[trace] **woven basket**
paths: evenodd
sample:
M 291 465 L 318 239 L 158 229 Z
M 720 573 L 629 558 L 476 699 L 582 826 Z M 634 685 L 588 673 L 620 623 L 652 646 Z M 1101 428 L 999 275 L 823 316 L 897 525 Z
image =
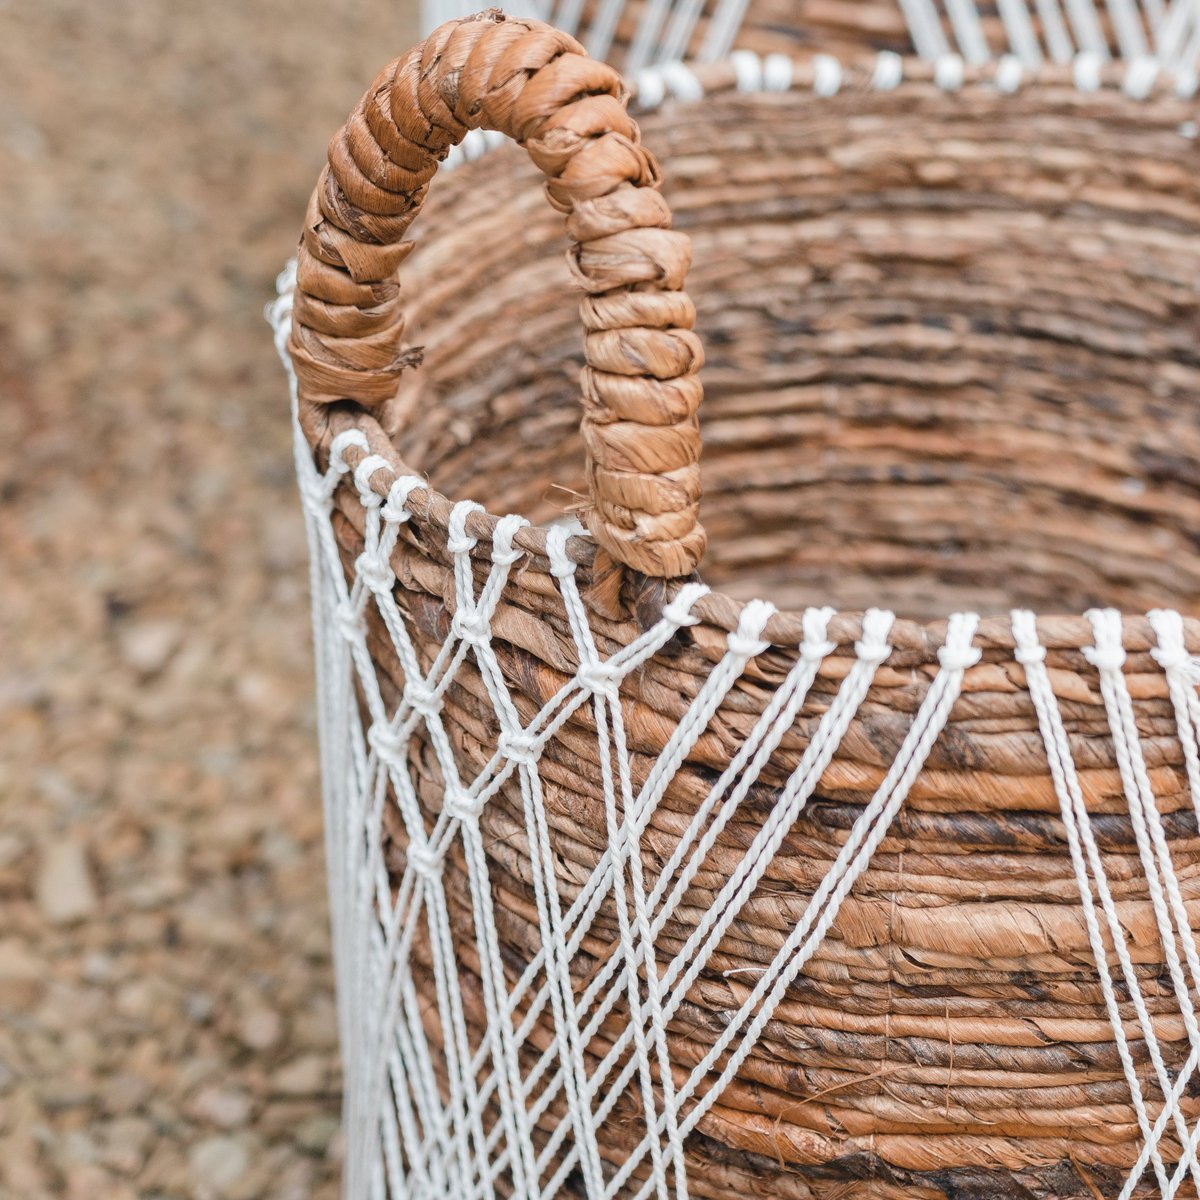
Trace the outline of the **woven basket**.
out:
M 642 146 L 617 76 L 546 26 L 489 15 L 448 25 L 381 74 L 332 146 L 275 319 L 295 370 L 300 474 L 313 548 L 321 723 L 346 1087 L 348 1197 L 1036 1198 L 1196 1194 L 1200 869 L 1197 662 L 1200 622 L 1186 615 L 1200 589 L 1200 178 L 1195 169 L 1196 105 L 1166 79 L 942 76 L 923 63 L 795 64 L 789 91 L 758 92 L 745 59 L 695 72 L 704 100 L 645 113 Z M 511 146 L 460 166 L 438 184 L 405 275 L 406 335 L 395 273 L 439 158 L 478 125 L 521 141 L 546 180 Z M 697 512 L 701 352 L 705 345 L 703 560 Z

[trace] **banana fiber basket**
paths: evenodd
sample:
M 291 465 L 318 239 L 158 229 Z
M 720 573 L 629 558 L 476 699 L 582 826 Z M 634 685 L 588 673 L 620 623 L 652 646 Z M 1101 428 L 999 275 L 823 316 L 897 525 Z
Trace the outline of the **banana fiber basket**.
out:
M 298 468 L 312 551 L 321 740 L 343 1047 L 347 1197 L 855 1200 L 1196 1196 L 1200 1110 L 1198 749 L 1200 620 L 1200 199 L 1193 76 L 1088 61 L 1069 68 L 904 59 L 733 59 L 643 75 L 633 122 L 621 78 L 551 27 L 494 13 L 449 23 L 381 73 L 333 142 L 272 319 L 294 386 Z M 451 147 L 479 128 L 517 142 L 494 149 L 430 183 Z

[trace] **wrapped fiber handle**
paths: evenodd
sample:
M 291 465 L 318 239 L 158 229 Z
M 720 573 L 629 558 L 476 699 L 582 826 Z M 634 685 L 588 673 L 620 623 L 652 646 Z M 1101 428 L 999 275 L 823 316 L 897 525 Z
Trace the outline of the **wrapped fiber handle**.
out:
M 290 348 L 297 376 L 302 413 L 347 401 L 376 412 L 395 396 L 400 374 L 414 359 L 400 348 L 404 324 L 396 271 L 413 246 L 404 238 L 441 160 L 473 128 L 499 131 L 523 146 L 546 178 L 547 199 L 566 216 L 571 272 L 586 294 L 581 303 L 586 359 L 581 379 L 589 499 L 582 518 L 604 553 L 647 576 L 666 579 L 690 574 L 703 554 L 706 538 L 698 519 L 701 344 L 693 331 L 694 308 L 683 287 L 690 260 L 690 239 L 672 230 L 655 160 L 640 144 L 621 78 L 613 68 L 589 58 L 575 40 L 536 20 L 511 19 L 493 10 L 442 25 L 426 41 L 382 70 L 334 140 L 310 204 L 300 246 Z

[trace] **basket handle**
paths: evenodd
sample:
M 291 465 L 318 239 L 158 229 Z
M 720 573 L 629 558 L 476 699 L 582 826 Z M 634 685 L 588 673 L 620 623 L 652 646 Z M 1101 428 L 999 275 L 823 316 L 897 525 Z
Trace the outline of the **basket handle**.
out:
M 395 271 L 413 247 L 404 238 L 441 159 L 472 127 L 499 131 L 524 146 L 545 176 L 548 201 L 567 216 L 570 270 L 586 293 L 581 305 L 586 357 L 581 381 L 589 499 L 582 517 L 603 552 L 650 577 L 673 578 L 691 573 L 704 551 L 705 534 L 698 520 L 701 344 L 693 331 L 694 307 L 682 287 L 690 261 L 690 239 L 670 229 L 670 210 L 658 191 L 658 164 L 640 144 L 620 77 L 611 67 L 589 58 L 575 40 L 538 21 L 510 19 L 494 10 L 444 24 L 419 46 L 384 69 L 334 139 L 310 204 L 300 246 L 290 347 L 303 411 L 348 400 L 375 411 L 394 397 L 400 372 L 419 358 L 399 348 L 404 323 Z

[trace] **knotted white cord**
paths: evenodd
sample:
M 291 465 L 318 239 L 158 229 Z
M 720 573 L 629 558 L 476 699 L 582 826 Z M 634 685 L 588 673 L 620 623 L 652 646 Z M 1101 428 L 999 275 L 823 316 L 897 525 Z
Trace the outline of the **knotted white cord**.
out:
M 1150 1128 L 1141 1085 L 1125 1031 L 1095 909 L 1095 898 L 1087 876 L 1090 869 L 1112 943 L 1163 1093 L 1169 1091 L 1169 1077 L 1128 948 L 1078 778 L 1070 746 L 1045 663 L 1045 651 L 1039 642 L 1033 613 L 1018 610 L 1011 617 L 1017 660 L 1025 670 L 1027 688 L 1034 704 L 1066 833 L 1089 941 L 1115 1043 L 1148 1156 L 1161 1189 L 1167 1189 L 1165 1168 Z

